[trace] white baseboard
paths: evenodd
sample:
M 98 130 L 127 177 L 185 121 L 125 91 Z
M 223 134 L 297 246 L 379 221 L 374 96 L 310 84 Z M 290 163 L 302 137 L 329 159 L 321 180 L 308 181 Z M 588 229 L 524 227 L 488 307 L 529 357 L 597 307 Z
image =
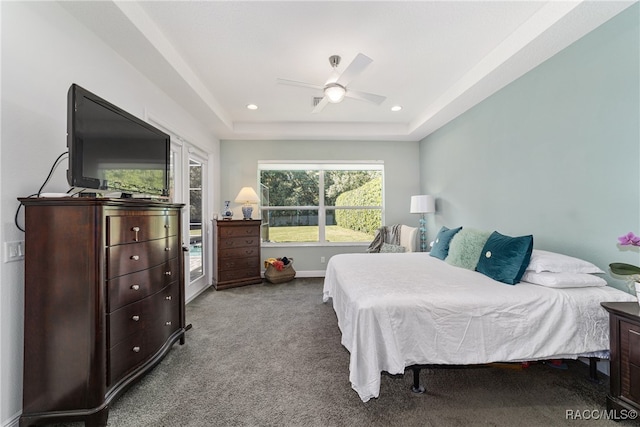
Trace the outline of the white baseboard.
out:
M 296 277 L 307 278 L 321 278 L 325 277 L 325 270 L 307 270 L 305 271 L 296 271 Z
M 308 270 L 300 271 L 296 270 L 296 276 L 294 277 L 301 278 L 324 278 L 325 276 L 325 270 Z M 260 276 L 264 277 L 264 271 L 262 271 Z
M 19 418 L 21 414 L 22 413 L 17 413 L 19 414 L 16 414 L 11 418 L 5 421 L 3 425 L 2 423 L 2 427 L 18 427 L 19 425 Z

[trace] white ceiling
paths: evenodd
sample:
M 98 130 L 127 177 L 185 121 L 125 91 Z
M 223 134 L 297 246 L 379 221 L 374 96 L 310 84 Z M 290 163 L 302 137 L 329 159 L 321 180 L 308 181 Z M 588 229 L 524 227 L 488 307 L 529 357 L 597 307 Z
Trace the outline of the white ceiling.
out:
M 60 4 L 82 22 L 210 129 L 219 139 L 312 139 L 419 140 L 550 57 L 631 5 L 634 1 L 222 1 L 188 1 L 65 2 Z M 329 104 L 319 113 L 313 113 L 313 96 L 322 96 L 322 92 L 311 89 L 277 84 L 276 79 L 281 78 L 323 85 L 332 72 L 328 57 L 337 53 L 343 59 L 337 71 L 342 71 L 360 52 L 374 60 L 347 88 L 387 96 L 381 106 L 347 98 L 341 104 Z M 404 106 L 400 112 L 390 111 L 392 105 Z M 250 102 L 260 107 L 253 111 L 246 109 Z

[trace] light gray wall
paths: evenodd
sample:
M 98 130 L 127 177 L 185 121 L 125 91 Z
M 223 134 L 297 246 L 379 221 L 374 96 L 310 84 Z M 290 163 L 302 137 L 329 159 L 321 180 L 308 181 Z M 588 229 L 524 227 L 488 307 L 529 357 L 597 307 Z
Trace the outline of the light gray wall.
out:
M 639 251 L 621 251 L 616 247 L 617 237 L 630 231 L 640 234 L 640 135 L 639 8 L 638 3 L 420 142 L 421 189 L 438 197 L 437 212 L 432 224 L 430 238 L 442 226 L 469 226 L 513 235 L 534 234 L 534 248 L 553 250 L 590 260 L 607 272 L 609 262 L 639 263 Z M 615 287 L 625 287 L 623 282 L 609 279 Z
M 144 119 L 147 114 L 173 127 L 175 131 L 188 136 L 208 152 L 217 154 L 217 141 L 202 124 L 191 117 L 170 98 L 65 11 L 57 2 L 1 2 L 2 125 L 0 144 L 0 202 L 1 242 L 25 239 L 24 235 L 14 225 L 14 215 L 18 206 L 17 198 L 35 193 L 44 181 L 55 158 L 66 150 L 66 125 L 67 91 L 71 83 L 77 83 L 135 115 Z M 22 408 L 23 287 L 25 265 L 19 261 L 0 265 L 2 296 L 0 300 L 0 425 L 5 426 L 16 422 Z M 65 176 L 66 162 L 62 162 L 45 191 L 50 192 L 65 192 L 68 188 Z
M 257 188 L 258 177 L 257 166 L 259 160 L 299 160 L 303 161 L 338 160 L 344 161 L 363 160 L 384 160 L 385 200 L 385 224 L 401 223 L 418 226 L 418 216 L 409 213 L 410 197 L 419 193 L 419 169 L 418 158 L 419 150 L 417 142 L 343 141 L 228 141 L 222 140 L 220 154 L 221 162 L 221 200 L 230 200 L 235 207 L 234 217 L 241 217 L 240 209 L 233 201 L 241 187 L 250 186 Z M 299 271 L 315 272 L 324 271 L 330 256 L 338 253 L 351 252 L 363 252 L 365 247 L 360 246 L 346 247 L 342 246 L 310 247 L 297 246 L 284 248 L 262 248 L 262 258 L 287 256 L 295 258 L 294 267 Z M 323 265 L 319 259 L 324 256 L 326 261 Z

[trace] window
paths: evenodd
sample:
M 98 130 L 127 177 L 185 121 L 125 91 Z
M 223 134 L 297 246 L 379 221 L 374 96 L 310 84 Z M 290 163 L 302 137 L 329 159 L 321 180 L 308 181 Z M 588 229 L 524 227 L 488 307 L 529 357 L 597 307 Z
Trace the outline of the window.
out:
M 261 199 L 263 224 L 262 235 L 263 242 L 274 243 L 338 244 L 360 242 L 369 242 L 373 239 L 375 232 L 383 223 L 383 163 L 377 163 L 279 163 L 259 162 L 258 168 L 261 191 Z

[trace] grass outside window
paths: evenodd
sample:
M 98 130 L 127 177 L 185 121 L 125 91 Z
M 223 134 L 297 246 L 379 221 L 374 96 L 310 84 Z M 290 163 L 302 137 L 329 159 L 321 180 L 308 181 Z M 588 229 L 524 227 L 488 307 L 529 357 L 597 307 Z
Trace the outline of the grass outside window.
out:
M 279 226 L 277 227 L 269 227 L 269 241 L 275 243 L 298 243 L 319 242 L 319 226 Z M 368 234 L 333 225 L 325 227 L 325 236 L 327 242 L 371 242 L 375 236 Z

